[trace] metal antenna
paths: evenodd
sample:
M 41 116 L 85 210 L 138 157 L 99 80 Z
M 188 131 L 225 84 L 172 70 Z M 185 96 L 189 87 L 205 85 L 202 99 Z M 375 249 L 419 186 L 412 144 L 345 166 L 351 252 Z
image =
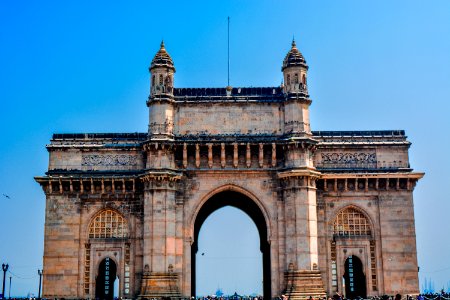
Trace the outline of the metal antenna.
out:
M 230 18 L 228 15 L 228 77 L 227 86 L 230 86 L 230 45 L 229 47 L 230 41 L 230 37 L 229 39 L 230 33 L 229 29 L 230 23 Z

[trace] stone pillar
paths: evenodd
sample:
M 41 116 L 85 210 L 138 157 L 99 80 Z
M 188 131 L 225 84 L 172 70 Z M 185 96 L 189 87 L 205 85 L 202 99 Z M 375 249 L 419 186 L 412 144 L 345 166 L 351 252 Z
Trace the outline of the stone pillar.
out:
M 180 297 L 180 290 L 179 276 L 183 268 L 177 255 L 176 239 L 178 238 L 176 232 L 177 216 L 176 189 L 179 178 L 180 177 L 163 173 L 147 175 L 142 179 L 145 181 L 144 202 L 144 271 L 142 279 L 141 292 L 140 298 L 152 298 L 166 296 Z
M 318 245 L 317 226 L 316 193 L 315 181 L 318 177 L 320 173 L 316 171 L 310 164 L 309 160 L 305 159 L 309 154 L 311 148 L 307 145 L 289 145 L 286 152 L 285 170 L 278 173 L 283 193 L 284 210 L 285 214 L 284 218 L 286 226 L 285 242 L 286 246 L 285 271 L 285 280 L 286 286 L 284 291 L 290 299 L 305 299 L 311 296 L 315 298 L 325 296 L 325 291 L 320 272 L 318 269 Z
M 181 247 L 177 247 L 177 226 L 180 217 L 178 212 L 179 208 L 176 197 L 177 190 L 181 176 L 174 168 L 174 149 L 169 144 L 150 142 L 146 145 L 147 155 L 147 171 L 141 178 L 144 182 L 144 230 L 143 271 L 140 298 L 156 298 L 165 296 L 180 297 L 180 275 L 182 271 L 182 264 L 180 260 L 183 253 Z

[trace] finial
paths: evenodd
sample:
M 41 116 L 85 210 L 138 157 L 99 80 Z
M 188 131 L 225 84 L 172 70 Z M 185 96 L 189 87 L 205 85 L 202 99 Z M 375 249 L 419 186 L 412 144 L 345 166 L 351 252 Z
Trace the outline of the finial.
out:
M 293 34 L 292 44 L 292 48 L 296 47 L 296 45 L 294 36 Z
M 164 42 L 163 38 L 160 45 L 160 48 L 165 48 Z

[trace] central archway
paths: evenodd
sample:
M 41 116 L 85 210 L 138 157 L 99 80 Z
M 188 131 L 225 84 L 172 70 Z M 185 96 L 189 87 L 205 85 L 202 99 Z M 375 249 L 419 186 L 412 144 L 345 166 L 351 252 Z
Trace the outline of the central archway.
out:
M 220 192 L 210 197 L 203 205 L 197 214 L 194 225 L 194 241 L 191 247 L 191 295 L 196 296 L 196 254 L 198 250 L 198 238 L 200 229 L 207 218 L 215 211 L 226 206 L 231 206 L 239 209 L 246 213 L 254 222 L 258 230 L 260 241 L 260 251 L 262 252 L 263 264 L 263 295 L 265 299 L 271 299 L 271 279 L 270 246 L 268 239 L 268 227 L 263 213 L 257 203 L 244 194 L 234 191 L 229 190 Z

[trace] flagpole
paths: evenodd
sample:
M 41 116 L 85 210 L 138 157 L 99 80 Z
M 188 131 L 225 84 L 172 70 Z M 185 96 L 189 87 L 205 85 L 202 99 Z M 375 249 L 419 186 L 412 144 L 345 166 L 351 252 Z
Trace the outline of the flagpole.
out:
M 228 45 L 227 43 L 228 49 L 228 75 L 227 86 L 230 86 L 230 46 L 229 48 L 230 41 L 229 34 L 230 30 L 229 32 L 230 22 L 230 18 L 228 15 Z

